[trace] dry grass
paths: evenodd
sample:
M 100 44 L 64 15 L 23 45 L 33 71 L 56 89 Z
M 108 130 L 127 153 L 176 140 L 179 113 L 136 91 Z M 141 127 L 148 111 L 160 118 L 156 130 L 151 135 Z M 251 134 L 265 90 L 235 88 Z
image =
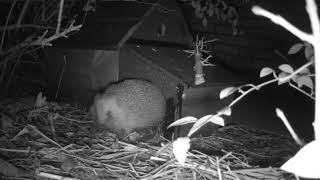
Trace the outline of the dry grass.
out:
M 0 178 L 16 176 L 15 179 L 35 179 L 41 177 L 49 177 L 55 179 L 63 178 L 76 179 L 146 179 L 222 179 L 226 180 L 233 179 L 292 179 L 292 176 L 276 168 L 258 166 L 256 163 L 263 161 L 272 164 L 274 160 L 280 161 L 279 156 L 289 155 L 299 150 L 290 140 L 283 137 L 279 137 L 263 132 L 250 130 L 236 126 L 230 126 L 219 129 L 209 137 L 199 137 L 192 139 L 193 149 L 189 154 L 185 166 L 179 165 L 173 155 L 171 141 L 164 141 L 160 144 L 153 144 L 142 141 L 131 143 L 119 140 L 115 134 L 100 130 L 92 126 L 92 122 L 85 109 L 67 104 L 48 103 L 39 109 L 34 106 L 34 98 L 16 100 L 10 99 L 2 100 L 0 104 L 2 128 L 0 132 L 0 153 L 3 158 L 0 162 L 0 166 L 4 168 L 0 172 L 4 175 Z M 219 152 L 209 155 L 201 152 Z M 273 144 L 272 141 L 281 141 Z

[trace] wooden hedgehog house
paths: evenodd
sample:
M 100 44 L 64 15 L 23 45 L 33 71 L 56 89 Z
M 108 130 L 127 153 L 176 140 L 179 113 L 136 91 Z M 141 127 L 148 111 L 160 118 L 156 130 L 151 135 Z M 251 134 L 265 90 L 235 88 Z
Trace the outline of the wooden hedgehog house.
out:
M 237 78 L 221 66 L 205 67 L 206 83 L 199 87 L 194 86 L 194 64 L 192 58 L 188 58 L 188 54 L 182 50 L 192 49 L 193 38 L 189 30 L 181 10 L 176 1 L 168 0 L 161 0 L 148 3 L 138 3 L 134 1 L 99 1 L 95 12 L 87 15 L 81 30 L 67 38 L 58 40 L 47 50 L 46 63 L 48 68 L 49 90 L 50 97 L 65 97 L 88 105 L 96 90 L 111 82 L 127 78 L 141 78 L 149 80 L 159 87 L 167 100 L 170 98 L 177 99 L 177 87 L 180 83 L 185 90 L 184 94 L 185 98 L 182 104 L 183 108 L 181 112 L 183 116 L 191 115 L 197 117 L 215 112 L 222 105 L 218 97 L 220 90 L 237 82 Z

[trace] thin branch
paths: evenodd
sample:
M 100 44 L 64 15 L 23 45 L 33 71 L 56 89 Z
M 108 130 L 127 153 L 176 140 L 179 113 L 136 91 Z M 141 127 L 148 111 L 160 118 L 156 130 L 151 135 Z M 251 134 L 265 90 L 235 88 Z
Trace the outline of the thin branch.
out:
M 229 107 L 230 108 L 238 102 L 238 101 L 251 92 L 255 90 L 258 90 L 263 87 L 269 84 L 274 83 L 278 81 L 278 79 L 273 79 L 268 81 L 267 81 L 256 86 L 252 86 L 251 88 L 244 92 L 238 97 L 234 100 L 228 105 Z
M 7 16 L 5 27 L 9 24 L 9 21 L 14 8 L 17 1 L 18 0 L 15 0 L 11 6 L 9 13 L 8 14 L 8 18 Z M 1 42 L 0 47 L 0 53 L 2 50 L 5 36 L 5 32 L 6 32 L 5 30 L 2 34 Z M 1 83 L 1 78 L 0 81 Z
M 306 0 L 306 9 L 309 15 L 310 20 L 312 29 L 313 35 L 315 39 L 314 40 L 318 42 L 320 41 L 319 36 L 320 38 L 320 28 L 319 19 L 317 11 L 317 6 L 314 0 Z M 309 41 L 310 43 L 314 41 Z M 313 45 L 315 45 L 314 43 Z
M 298 87 L 290 82 L 289 83 L 290 87 L 294 88 L 295 89 L 305 95 L 314 100 L 315 100 L 315 97 L 312 96 L 312 94 L 310 94 L 303 90 Z
M 5 73 L 7 66 L 8 61 L 6 61 L 8 60 L 4 61 L 4 63 L 2 67 L 2 71 L 0 75 L 0 83 L 2 83 L 5 77 Z M 11 15 L 16 4 L 17 0 L 15 0 L 11 6 L 10 10 L 7 17 L 5 26 L 7 26 L 9 23 L 11 16 Z M 6 31 L 3 31 L 0 45 L 0 52 L 2 52 L 2 50 L 4 42 L 5 36 Z M 1 59 L 2 59 L 1 53 L 0 55 Z
M 39 11 L 34 18 L 34 22 L 48 22 L 45 17 L 47 17 L 45 16 L 51 12 L 47 12 L 49 11 L 56 11 L 56 6 L 57 2 L 56 1 L 58 0 L 50 0 L 52 1 L 44 0 L 40 0 L 42 1 L 41 3 L 41 7 L 38 8 L 40 8 Z
M 83 25 L 79 25 L 75 26 L 71 25 L 69 28 L 62 32 L 58 34 L 56 34 L 46 39 L 40 39 L 36 41 L 35 41 L 29 45 L 42 45 L 40 46 L 49 45 L 50 47 L 50 42 L 52 42 L 52 41 L 61 37 L 67 37 L 67 33 L 68 34 L 71 32 L 75 31 L 79 31 L 82 26 Z
M 268 18 L 276 24 L 278 24 L 286 29 L 293 34 L 300 38 L 301 40 L 310 42 L 311 43 L 314 41 L 313 36 L 302 31 L 297 28 L 290 23 L 279 15 L 275 15 L 265 10 L 258 6 L 253 6 L 252 11 L 254 14 L 266 17 L 267 18 Z
M 58 17 L 58 21 L 56 30 L 56 34 L 59 34 L 61 25 L 61 22 L 63 10 L 64 0 L 60 0 L 59 13 Z
M 314 130 L 315 136 L 315 140 L 320 140 L 320 90 L 319 86 L 320 82 L 320 73 L 317 71 L 320 71 L 320 27 L 319 18 L 317 10 L 317 6 L 314 0 L 306 0 L 306 9 L 309 15 L 310 20 L 312 29 L 313 37 L 314 41 L 310 41 L 312 44 L 314 48 L 315 69 L 316 73 L 315 84 L 315 95 L 316 99 L 315 104 L 315 119 L 313 123 Z
M 150 5 L 154 6 L 158 6 L 162 12 L 166 13 L 170 12 L 174 12 L 177 10 L 173 9 L 169 9 L 160 4 L 161 1 L 159 1 L 155 3 L 150 3 L 146 1 L 134 0 L 124 0 L 127 1 L 132 1 L 137 3 Z
M 8 59 L 4 59 L 1 65 L 2 67 L 2 71 L 0 75 L 0 85 L 2 83 L 5 78 L 5 75 L 8 62 Z
M 15 63 L 13 68 L 10 74 L 8 81 L 6 83 L 6 90 L 10 89 L 9 88 L 10 83 L 16 70 L 16 68 L 20 62 L 21 61 L 21 57 L 19 57 Z
M 22 28 L 30 28 L 45 29 L 56 29 L 55 27 L 45 26 L 33 24 L 11 24 L 13 25 L 4 26 L 0 27 L 0 32 L 3 31 L 8 31 L 17 29 Z
M 281 52 L 276 49 L 274 50 L 275 54 L 279 55 L 281 58 L 288 62 L 289 62 L 288 58 L 284 56 Z
M 57 90 L 55 96 L 55 101 L 57 99 L 59 91 L 60 91 L 61 84 L 62 80 L 65 70 L 66 64 L 67 66 L 67 61 L 66 56 L 68 55 L 64 55 L 64 65 L 63 65 L 59 80 Z
M 303 142 L 298 136 L 295 132 L 294 130 L 287 119 L 282 110 L 278 108 L 276 108 L 276 113 L 277 115 L 282 121 L 288 130 L 295 141 L 298 145 L 303 146 L 304 144 Z
M 18 21 L 17 20 L 17 25 L 20 25 L 25 15 L 27 9 L 30 2 L 30 0 L 26 0 L 24 4 L 23 8 L 20 14 Z
M 25 47 L 20 49 L 15 53 L 13 55 L 13 53 L 8 56 L 6 56 L 5 60 L 10 60 L 14 59 L 18 57 L 20 57 L 26 54 L 29 54 L 36 51 L 40 48 L 42 47 L 37 46 L 39 47 Z M 30 48 L 32 49 L 29 49 Z
M 65 37 L 71 32 L 75 31 L 79 31 L 82 26 L 81 24 L 76 26 L 73 26 L 73 22 L 65 31 L 58 33 L 60 34 L 55 34 L 50 37 L 46 38 L 43 36 L 38 39 L 33 41 L 34 42 L 25 41 L 17 45 L 12 47 L 6 51 L 1 54 L 8 54 L 16 51 L 21 48 L 40 45 L 41 46 L 50 46 L 50 42 L 57 39 L 61 37 Z
M 41 19 L 40 17 L 41 21 L 45 22 L 44 21 L 46 13 L 45 4 L 45 0 L 42 0 L 41 9 Z
M 10 55 L 6 57 L 0 64 L 2 66 L 2 70 L 0 76 L 0 82 L 3 82 L 6 71 L 5 70 L 7 66 L 7 64 L 9 60 L 15 58 L 13 57 L 21 56 L 23 51 L 28 48 L 35 46 L 39 46 L 41 47 L 33 48 L 31 51 L 35 50 L 44 46 L 49 46 L 51 45 L 50 41 L 51 42 L 61 37 L 67 37 L 67 34 L 72 33 L 70 32 L 81 30 L 79 29 L 83 26 L 81 24 L 76 26 L 73 25 L 74 22 L 72 22 L 70 26 L 62 32 L 61 33 L 52 35 L 51 37 L 45 38 L 45 36 L 47 33 L 47 31 L 44 32 L 43 35 L 38 38 L 38 39 L 31 42 L 28 39 L 27 41 L 28 38 L 23 42 L 20 43 L 15 46 L 12 47 L 4 52 L 1 52 L 0 56 Z M 27 52 L 23 53 L 24 54 Z

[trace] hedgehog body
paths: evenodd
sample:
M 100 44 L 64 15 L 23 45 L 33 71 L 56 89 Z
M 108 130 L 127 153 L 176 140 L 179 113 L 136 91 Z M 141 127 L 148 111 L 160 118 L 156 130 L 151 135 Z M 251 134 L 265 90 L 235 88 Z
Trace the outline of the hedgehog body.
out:
M 91 111 L 97 123 L 103 125 L 107 128 L 115 132 L 123 132 L 128 133 L 136 128 L 141 128 L 154 125 L 162 121 L 165 115 L 165 99 L 160 90 L 156 86 L 149 82 L 145 80 L 137 79 L 127 79 L 110 85 L 101 93 L 95 96 L 93 105 L 91 107 Z

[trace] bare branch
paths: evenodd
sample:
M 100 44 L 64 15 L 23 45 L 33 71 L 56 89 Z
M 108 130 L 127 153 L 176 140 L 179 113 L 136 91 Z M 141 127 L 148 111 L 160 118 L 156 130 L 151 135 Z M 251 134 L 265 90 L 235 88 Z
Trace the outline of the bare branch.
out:
M 11 15 L 16 4 L 17 0 L 15 0 L 11 6 L 10 10 L 8 14 L 8 18 L 7 16 L 5 27 L 6 26 L 9 24 L 9 21 L 11 17 Z M 0 82 L 3 82 L 5 74 L 6 66 L 7 68 L 7 61 L 8 63 L 7 59 L 5 62 L 4 60 L 4 63 L 2 67 L 2 72 L 0 76 Z M 6 31 L 3 31 L 0 45 L 0 52 L 2 52 L 2 50 L 4 42 L 5 35 Z M 0 55 L 1 57 L 1 53 Z
M 30 2 L 30 0 L 26 0 L 24 4 L 23 8 L 21 12 L 18 20 L 16 24 L 19 25 L 20 25 L 25 15 L 27 9 Z
M 258 6 L 253 6 L 252 10 L 254 14 L 266 17 L 270 19 L 273 22 L 283 27 L 289 31 L 293 34 L 300 38 L 301 40 L 310 42 L 310 43 L 314 41 L 313 38 L 313 36 L 302 31 L 297 28 L 290 23 L 279 15 L 276 15 L 265 10 Z
M 315 41 L 319 42 L 320 41 L 319 36 L 320 38 L 320 30 L 319 19 L 317 11 L 317 6 L 314 0 L 307 0 L 306 3 L 306 8 L 309 15 L 310 20 L 312 29 L 313 32 L 312 32 L 315 39 Z M 309 42 L 311 42 L 310 40 Z
M 60 0 L 59 13 L 58 17 L 58 21 L 56 30 L 56 34 L 58 34 L 60 31 L 61 22 L 63 10 L 64 0 Z
M 11 24 L 13 25 L 9 25 L 0 27 L 0 32 L 3 31 L 8 31 L 17 29 L 22 28 L 29 28 L 44 29 L 52 29 L 52 30 L 56 29 L 55 27 L 45 26 L 33 24 Z
M 314 41 L 312 42 L 311 42 L 314 48 L 315 69 L 316 73 L 315 84 L 316 97 L 315 106 L 315 120 L 313 123 L 314 131 L 316 140 L 320 140 L 320 86 L 319 88 L 320 81 L 320 72 L 319 74 L 320 68 L 320 27 L 319 18 L 317 10 L 317 6 L 314 0 L 306 0 L 306 9 L 309 15 L 310 20 L 312 29 L 313 37 Z
M 11 15 L 16 4 L 17 0 L 15 0 L 12 4 L 10 10 L 8 14 L 8 18 L 7 16 L 5 27 L 9 24 L 9 21 L 11 17 Z M 5 36 L 5 32 L 6 32 L 5 30 L 2 34 L 2 36 L 0 46 L 0 53 L 2 50 Z M 3 78 L 0 78 L 0 83 L 2 79 Z
M 81 24 L 76 26 L 73 25 L 73 22 L 68 28 L 58 34 L 55 34 L 47 38 L 45 38 L 46 35 L 48 31 L 45 31 L 42 36 L 41 35 L 38 39 L 31 42 L 30 42 L 27 37 L 25 41 L 20 43 L 17 45 L 12 47 L 6 51 L 2 52 L 0 55 L 3 55 L 15 52 L 19 49 L 26 47 L 36 46 L 40 45 L 41 46 L 48 46 L 52 45 L 50 43 L 55 40 L 61 37 L 65 37 L 71 32 L 75 31 L 79 31 L 82 26 Z

